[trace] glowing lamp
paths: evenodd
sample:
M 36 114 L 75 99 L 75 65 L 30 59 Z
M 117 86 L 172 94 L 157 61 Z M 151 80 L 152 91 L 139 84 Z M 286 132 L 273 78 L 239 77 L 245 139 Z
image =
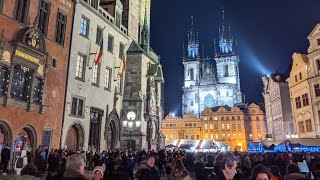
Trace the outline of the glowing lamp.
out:
M 133 121 L 129 121 L 131 122 L 128 122 L 128 127 L 131 128 L 133 127 Z
M 140 127 L 141 125 L 141 121 L 136 121 L 135 124 L 136 122 L 136 127 Z
M 123 127 L 128 127 L 128 122 L 129 121 L 125 120 L 121 123 L 123 123 Z

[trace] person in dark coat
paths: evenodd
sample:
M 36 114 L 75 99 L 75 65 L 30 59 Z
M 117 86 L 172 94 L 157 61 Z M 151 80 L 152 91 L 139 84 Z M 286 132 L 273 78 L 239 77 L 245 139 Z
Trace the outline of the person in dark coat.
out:
M 204 167 L 205 171 L 204 170 L 205 175 L 205 179 L 207 179 L 208 176 L 213 172 L 214 168 L 214 156 L 212 155 L 208 155 L 207 160 L 207 162 L 206 162 Z
M 130 178 L 130 174 L 126 171 L 125 171 L 123 166 L 122 168 L 122 164 L 123 164 L 121 159 L 116 159 L 112 169 L 111 169 L 109 173 L 104 173 L 105 175 L 103 179 L 106 180 L 129 180 Z
M 6 145 L 6 148 L 2 150 L 1 157 L 1 165 L 3 172 L 3 174 L 8 173 L 7 167 L 10 159 L 10 149 L 9 145 Z
M 236 174 L 237 172 L 237 162 L 238 160 L 236 156 L 230 152 L 220 152 L 216 158 L 216 162 L 215 165 L 214 170 L 209 176 L 207 179 L 208 180 L 232 180 Z
M 197 158 L 194 162 L 194 168 L 196 180 L 204 180 L 206 179 L 205 168 L 204 161 L 204 157 L 202 154 L 201 156 Z
M 72 155 L 67 157 L 66 166 L 66 170 L 63 175 L 63 180 L 85 180 L 86 178 L 84 176 L 85 171 L 84 170 L 85 165 L 84 160 L 81 154 L 74 154 Z
M 142 164 L 138 169 L 135 175 L 135 178 L 139 180 L 160 180 L 160 178 L 159 174 L 154 165 L 155 163 L 155 158 L 152 156 L 148 156 L 146 159 L 146 164 Z

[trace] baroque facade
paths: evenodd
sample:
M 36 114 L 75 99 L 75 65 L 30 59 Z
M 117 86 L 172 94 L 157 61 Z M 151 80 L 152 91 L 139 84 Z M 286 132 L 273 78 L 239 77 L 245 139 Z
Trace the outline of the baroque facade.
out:
M 288 138 L 292 136 L 296 136 L 296 132 L 294 126 L 292 115 L 291 103 L 290 99 L 289 88 L 288 84 L 286 81 L 289 76 L 289 70 L 291 70 L 291 65 L 288 71 L 284 73 L 276 73 L 261 77 L 264 87 L 262 94 L 264 98 L 266 113 L 266 119 L 268 127 L 268 137 L 272 137 L 273 141 L 281 141 Z
M 226 30 L 223 22 L 219 29 L 219 37 L 218 46 L 214 40 L 214 59 L 200 57 L 199 49 L 198 32 L 194 27 L 192 18 L 191 28 L 188 33 L 188 37 L 187 54 L 183 54 L 182 62 L 184 67 L 184 81 L 182 101 L 182 113 L 185 114 L 191 112 L 200 117 L 200 113 L 206 108 L 212 108 L 216 106 L 223 106 L 225 105 L 232 106 L 238 103 L 242 103 L 242 94 L 240 88 L 240 83 L 238 63 L 240 62 L 239 56 L 236 52 L 235 41 L 231 33 L 230 27 Z
M 65 89 L 70 42 L 74 3 L 70 0 L 63 1 L 31 0 L 17 0 L 13 1 L 0 1 L 0 104 L 0 151 L 7 145 L 16 151 L 12 151 L 10 165 L 14 164 L 16 157 L 18 157 L 22 150 L 34 151 L 39 145 L 46 146 L 50 148 L 59 148 L 59 144 L 61 132 L 63 111 L 63 103 L 65 96 Z
M 253 103 L 249 105 L 244 104 L 232 107 L 226 106 L 219 106 L 212 108 L 206 108 L 201 114 L 200 118 L 190 112 L 181 117 L 177 117 L 170 113 L 162 122 L 162 131 L 166 138 L 166 145 L 172 144 L 178 147 L 184 141 L 183 143 L 192 144 L 196 148 L 202 147 L 202 143 L 206 143 L 206 141 L 223 142 L 232 150 L 246 150 L 249 142 L 258 142 L 266 139 L 266 134 L 265 115 L 262 109 L 256 104 Z

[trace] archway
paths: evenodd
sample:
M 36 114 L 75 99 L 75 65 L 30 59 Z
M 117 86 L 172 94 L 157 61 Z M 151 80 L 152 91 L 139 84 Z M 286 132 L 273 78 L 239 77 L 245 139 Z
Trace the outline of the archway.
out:
M 12 133 L 11 129 L 7 123 L 3 121 L 0 121 L 0 155 L 2 150 L 3 149 L 8 145 L 10 147 L 11 147 L 12 141 Z
M 26 125 L 21 129 L 19 130 L 16 136 L 14 145 L 13 149 L 14 151 L 13 162 L 12 160 L 13 164 L 16 160 L 21 154 L 22 150 L 26 150 L 26 151 L 30 152 L 34 151 L 37 145 L 37 137 L 35 129 L 30 125 Z
M 66 141 L 65 145 L 66 145 L 68 150 L 74 150 L 72 151 L 83 150 L 81 149 L 83 146 L 83 141 L 84 137 L 83 130 L 80 124 L 76 123 L 69 127 L 66 137 Z
M 115 149 L 116 147 L 117 134 L 116 129 L 116 125 L 114 120 L 111 120 L 107 128 L 107 136 L 106 134 L 107 148 L 110 149 Z

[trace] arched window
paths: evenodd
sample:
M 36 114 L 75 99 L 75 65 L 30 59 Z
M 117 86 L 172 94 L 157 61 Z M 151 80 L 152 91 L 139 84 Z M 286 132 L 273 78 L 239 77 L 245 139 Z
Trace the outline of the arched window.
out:
M 225 65 L 224 68 L 224 76 L 228 76 L 228 65 Z
M 192 99 L 190 102 L 190 106 L 193 106 L 194 104 Z
M 191 135 L 191 140 L 194 140 L 194 135 Z
M 188 139 L 188 135 L 185 135 L 185 139 Z

